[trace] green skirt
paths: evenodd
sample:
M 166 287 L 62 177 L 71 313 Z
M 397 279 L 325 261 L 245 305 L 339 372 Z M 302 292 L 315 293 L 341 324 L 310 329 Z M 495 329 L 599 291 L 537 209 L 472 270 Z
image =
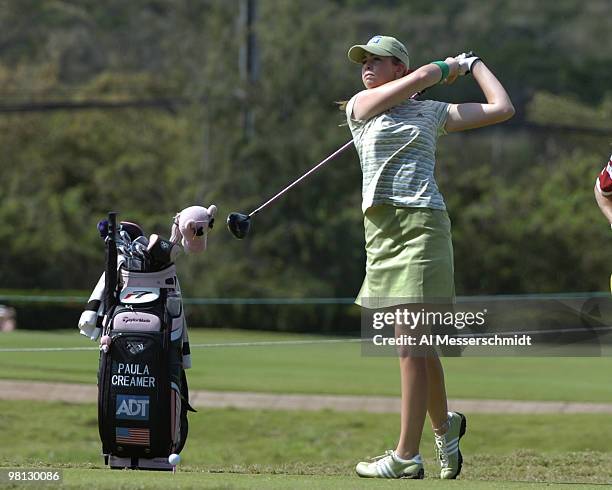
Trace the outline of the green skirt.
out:
M 366 276 L 355 303 L 367 308 L 380 308 L 409 303 L 428 303 L 453 302 L 455 297 L 454 278 L 454 266 L 450 219 L 446 211 L 426 208 L 406 208 L 383 205 L 368 208 L 364 216 L 366 251 Z

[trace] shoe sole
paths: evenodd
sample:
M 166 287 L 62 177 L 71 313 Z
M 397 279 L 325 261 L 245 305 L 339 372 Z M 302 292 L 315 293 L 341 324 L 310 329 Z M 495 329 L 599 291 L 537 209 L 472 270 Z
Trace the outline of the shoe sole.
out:
M 458 445 L 461 439 L 466 432 L 466 417 L 462 413 L 454 412 L 461 417 L 461 423 L 459 437 L 458 441 Z M 450 479 L 456 479 L 459 475 L 461 471 L 462 467 L 463 460 L 461 451 L 458 447 L 458 469 L 456 474 Z
M 413 475 L 407 475 L 396 478 L 398 479 L 424 479 L 424 470 L 422 467 L 417 474 Z M 357 473 L 357 475 L 361 478 L 375 478 L 377 477 L 371 476 L 367 476 Z M 391 478 L 386 478 L 389 479 L 393 479 Z
M 424 470 L 422 467 L 416 475 L 409 475 L 400 477 L 400 479 L 424 479 Z

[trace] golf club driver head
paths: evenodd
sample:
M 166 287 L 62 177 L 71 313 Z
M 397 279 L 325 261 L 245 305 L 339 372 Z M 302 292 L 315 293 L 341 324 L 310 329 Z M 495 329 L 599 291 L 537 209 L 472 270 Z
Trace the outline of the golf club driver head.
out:
M 238 239 L 242 239 L 249 233 L 251 224 L 250 216 L 240 213 L 235 212 L 228 215 L 227 220 L 227 224 L 228 228 L 233 235 Z

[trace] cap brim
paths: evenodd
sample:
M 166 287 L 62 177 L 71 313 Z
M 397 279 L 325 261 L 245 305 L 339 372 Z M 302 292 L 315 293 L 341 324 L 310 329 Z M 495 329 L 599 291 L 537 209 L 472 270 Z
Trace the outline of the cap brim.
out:
M 352 62 L 360 64 L 362 63 L 367 53 L 376 55 L 381 56 L 394 56 L 389 52 L 381 48 L 376 46 L 360 45 L 354 45 L 349 49 L 348 53 L 348 57 Z

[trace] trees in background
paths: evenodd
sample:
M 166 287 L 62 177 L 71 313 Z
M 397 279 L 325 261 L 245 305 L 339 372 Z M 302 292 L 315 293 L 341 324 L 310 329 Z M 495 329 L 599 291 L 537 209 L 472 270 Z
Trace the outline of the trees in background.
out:
M 453 220 L 458 294 L 485 294 L 602 290 L 607 288 L 606 226 L 592 199 L 593 180 L 610 153 L 612 54 L 599 44 L 605 37 L 600 20 L 612 14 L 609 2 L 439 2 L 392 2 L 259 0 L 254 28 L 260 76 L 246 81 L 238 66 L 245 33 L 238 21 L 239 1 L 234 1 L 52 2 L 9 2 L 0 13 L 0 103 L 2 107 L 53 100 L 122 102 L 168 100 L 167 104 L 136 108 L 0 113 L 0 242 L 5 250 L 0 259 L 0 288 L 87 289 L 94 283 L 103 265 L 103 247 L 94 225 L 110 208 L 144 225 L 147 230 L 168 235 L 173 213 L 191 204 L 217 204 L 220 212 L 207 253 L 179 262 L 183 286 L 191 295 L 283 297 L 354 296 L 360 286 L 364 264 L 360 202 L 360 172 L 356 155 L 349 151 L 255 218 L 250 238 L 237 242 L 223 227 L 228 212 L 251 210 L 351 138 L 334 101 L 347 99 L 360 88 L 359 69 L 346 60 L 346 48 L 377 33 L 392 33 L 406 41 L 414 66 L 471 48 L 483 56 L 509 89 L 518 110 L 516 119 L 498 127 L 442 137 L 439 148 L 438 178 Z M 427 97 L 456 102 L 482 98 L 472 80 L 466 77 L 451 87 L 434 87 Z M 253 124 L 245 131 L 245 110 Z

